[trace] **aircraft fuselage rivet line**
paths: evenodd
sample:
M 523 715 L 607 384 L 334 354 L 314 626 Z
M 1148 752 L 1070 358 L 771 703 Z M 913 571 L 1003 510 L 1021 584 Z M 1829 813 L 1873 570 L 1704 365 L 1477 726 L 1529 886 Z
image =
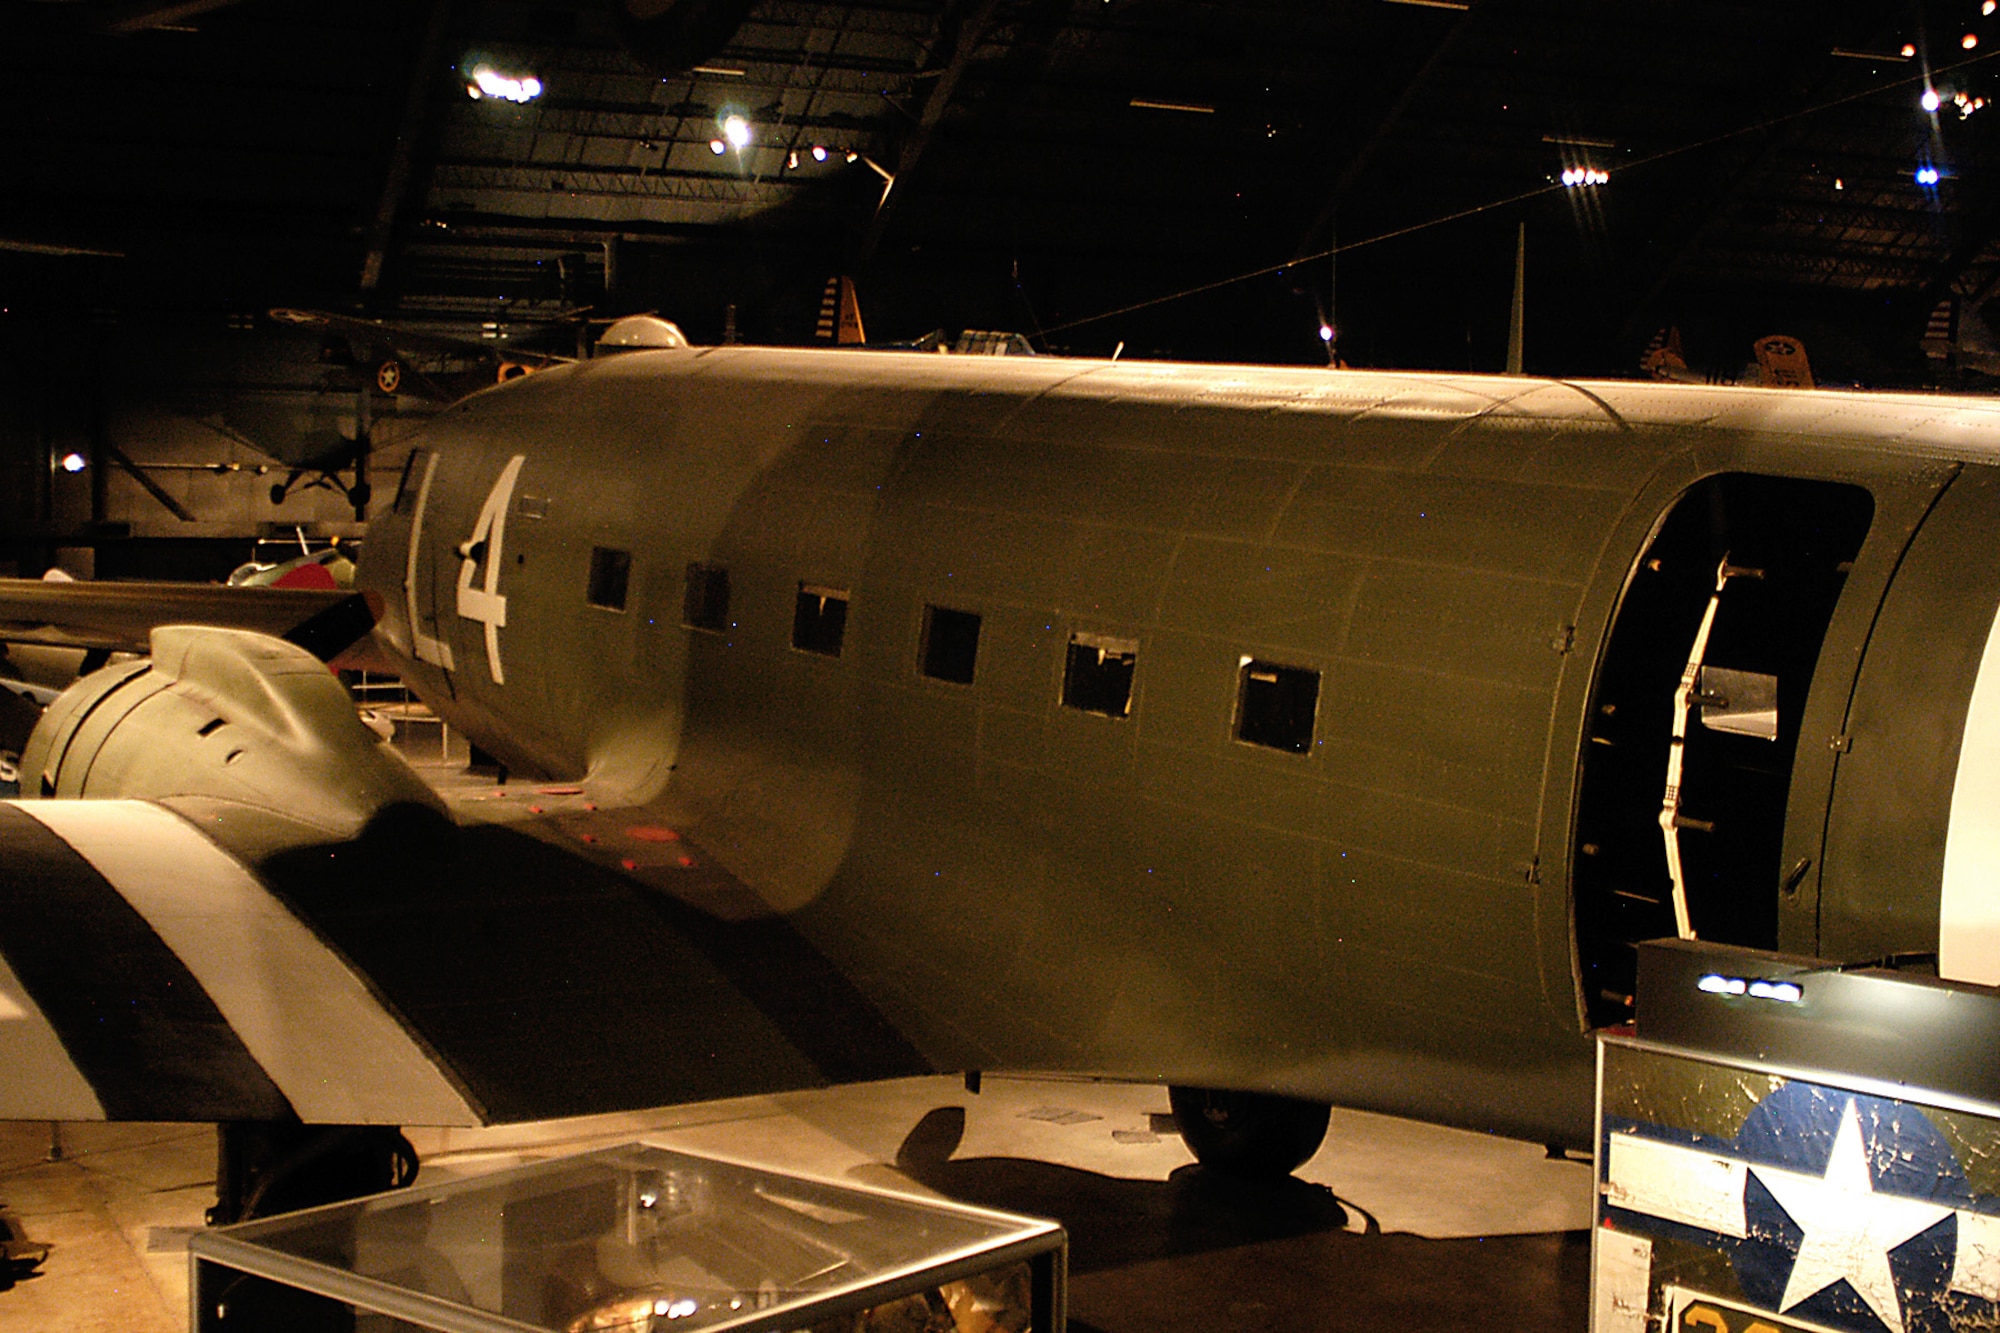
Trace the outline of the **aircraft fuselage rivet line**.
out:
M 186 965 L 243 1043 L 304 1120 L 310 1123 L 479 1125 L 482 1118 L 351 969 L 235 860 L 171 811 L 145 801 L 26 801 L 17 806 L 67 843 L 109 881 Z

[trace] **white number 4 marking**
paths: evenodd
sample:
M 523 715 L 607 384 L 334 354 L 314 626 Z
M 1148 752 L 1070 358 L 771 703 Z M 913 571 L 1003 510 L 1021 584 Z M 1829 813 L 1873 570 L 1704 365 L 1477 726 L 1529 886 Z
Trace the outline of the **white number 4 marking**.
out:
M 484 624 L 486 654 L 493 683 L 505 684 L 498 633 L 505 624 L 507 599 L 497 591 L 502 562 L 506 517 L 525 456 L 516 454 L 506 465 L 485 500 L 470 538 L 459 549 L 461 563 L 457 583 L 457 611 L 460 617 Z M 475 574 L 483 566 L 484 575 L 482 588 L 472 587 Z

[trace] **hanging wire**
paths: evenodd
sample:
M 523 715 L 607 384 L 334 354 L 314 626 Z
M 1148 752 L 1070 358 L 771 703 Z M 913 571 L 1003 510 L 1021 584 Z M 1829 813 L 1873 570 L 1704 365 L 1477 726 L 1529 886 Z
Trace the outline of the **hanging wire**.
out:
M 1286 271 L 1297 266 L 1394 240 L 1551 194 L 1566 191 L 1571 187 L 1553 182 L 1508 196 L 1371 236 L 1170 293 L 1048 327 L 1044 334 L 1060 333 Z M 1916 85 L 1928 85 L 1935 79 L 2000 56 L 2000 49 L 1840 97 L 1645 156 L 1617 168 L 1621 174 L 1809 117 L 1838 107 Z

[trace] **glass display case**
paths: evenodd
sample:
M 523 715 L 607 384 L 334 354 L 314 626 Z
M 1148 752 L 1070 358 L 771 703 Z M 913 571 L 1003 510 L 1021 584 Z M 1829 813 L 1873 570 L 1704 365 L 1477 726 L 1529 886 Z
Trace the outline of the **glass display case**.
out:
M 805 1178 L 641 1143 L 555 1160 L 431 1188 L 410 1189 L 198 1233 L 190 1239 L 192 1327 L 200 1332 L 267 1329 L 368 1333 L 430 1328 L 455 1333 L 658 1333 L 703 1330 L 792 1330 L 808 1333 L 1063 1333 L 1067 1238 L 1059 1224 L 945 1201 Z

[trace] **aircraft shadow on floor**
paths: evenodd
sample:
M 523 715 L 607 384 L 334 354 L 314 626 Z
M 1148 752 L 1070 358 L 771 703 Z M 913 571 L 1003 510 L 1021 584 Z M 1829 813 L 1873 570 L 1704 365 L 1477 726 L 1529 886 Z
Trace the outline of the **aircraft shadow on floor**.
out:
M 1070 1331 L 1085 1333 L 1242 1327 L 1299 1329 L 1525 1327 L 1580 1330 L 1587 1321 L 1589 1233 L 1579 1232 L 1443 1239 L 1382 1232 L 1372 1217 L 1325 1186 L 1290 1177 L 1276 1183 L 1234 1180 L 1187 1164 L 1163 1181 L 1121 1178 L 1053 1163 L 1006 1157 L 955 1158 L 967 1125 L 964 1107 L 942 1105 L 923 1116 L 904 1139 L 895 1158 L 898 1170 L 930 1189 L 962 1202 L 1061 1220 L 1070 1237 Z
M 1053 1163 L 1010 1157 L 954 1158 L 966 1130 L 966 1109 L 943 1105 L 927 1113 L 906 1136 L 896 1154 L 897 1169 L 924 1186 L 966 1203 L 1060 1219 L 1070 1233 L 1070 1271 L 1080 1273 L 1283 1238 L 1340 1231 L 1350 1223 L 1350 1212 L 1329 1188 L 1290 1177 L 1274 1182 L 1238 1180 L 1188 1164 L 1164 1181 L 1122 1178 Z M 1372 1228 L 1372 1221 L 1357 1211 L 1353 1216 Z

